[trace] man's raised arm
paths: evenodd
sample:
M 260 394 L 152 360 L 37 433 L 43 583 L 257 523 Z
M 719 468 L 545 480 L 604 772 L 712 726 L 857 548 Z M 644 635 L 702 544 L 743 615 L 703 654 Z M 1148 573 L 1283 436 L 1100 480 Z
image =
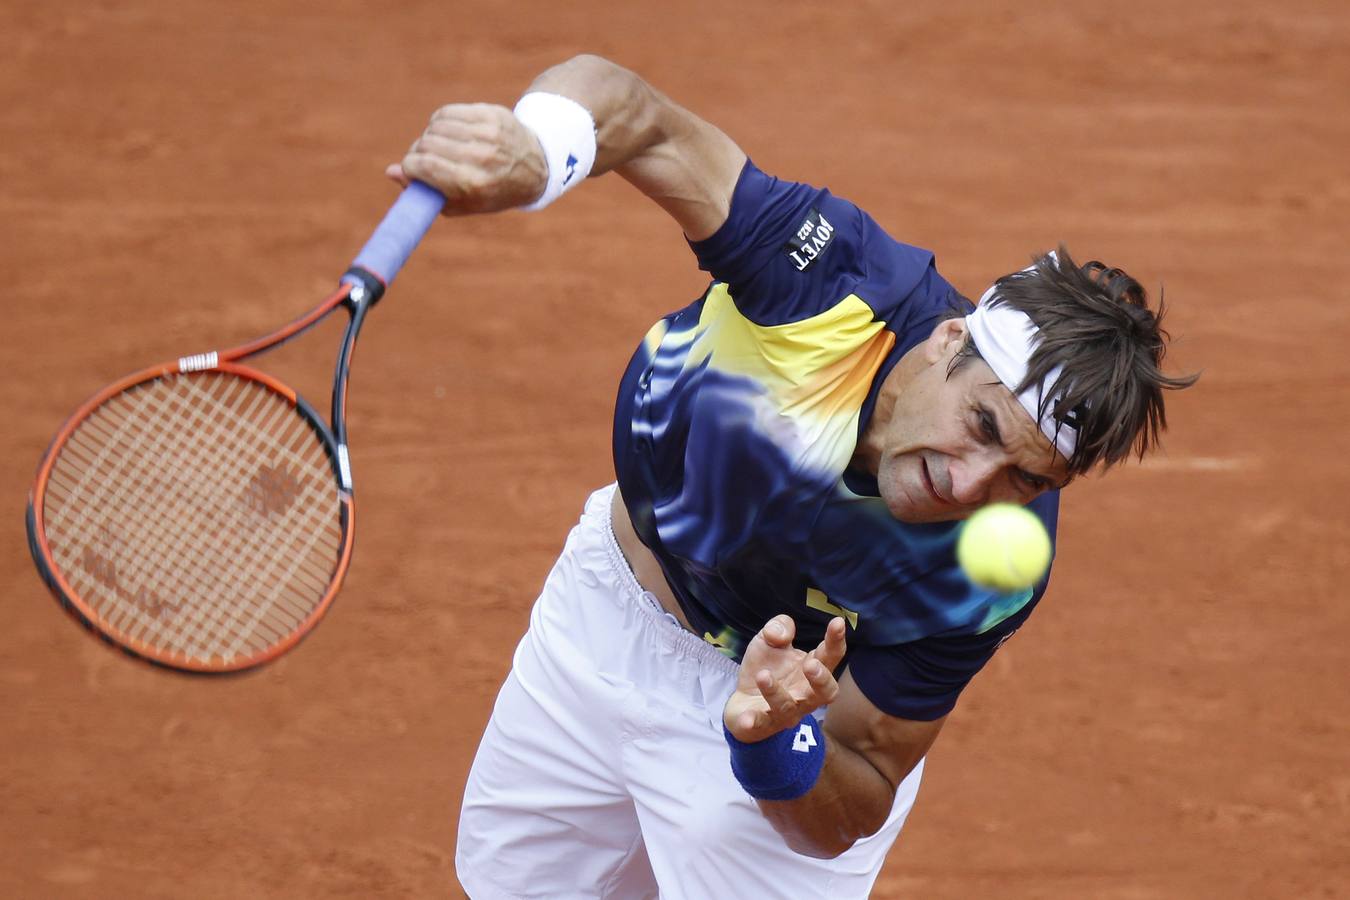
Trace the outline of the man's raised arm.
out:
M 726 219 L 735 185 L 746 158 L 744 152 L 721 131 L 671 101 L 632 72 L 594 55 L 579 55 L 538 75 L 527 93 L 566 97 L 588 112 L 594 123 L 596 144 L 591 176 L 614 170 L 667 211 L 693 241 L 710 236 Z M 400 164 L 389 167 L 389 174 L 397 180 L 418 179 L 438 188 L 447 198 L 446 214 L 485 213 L 528 205 L 541 197 L 549 183 L 548 135 L 527 126 L 505 106 L 478 103 L 441 106 Z

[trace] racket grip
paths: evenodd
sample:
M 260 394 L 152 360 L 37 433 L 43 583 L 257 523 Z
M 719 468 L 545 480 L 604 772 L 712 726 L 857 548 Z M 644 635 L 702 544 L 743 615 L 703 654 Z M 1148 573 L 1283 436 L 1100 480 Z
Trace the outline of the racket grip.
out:
M 353 262 L 353 267 L 363 269 L 377 277 L 387 286 L 391 283 L 442 210 L 445 200 L 443 195 L 423 182 L 412 181 L 393 204 Z M 342 281 L 354 283 L 359 280 L 351 275 L 345 275 Z

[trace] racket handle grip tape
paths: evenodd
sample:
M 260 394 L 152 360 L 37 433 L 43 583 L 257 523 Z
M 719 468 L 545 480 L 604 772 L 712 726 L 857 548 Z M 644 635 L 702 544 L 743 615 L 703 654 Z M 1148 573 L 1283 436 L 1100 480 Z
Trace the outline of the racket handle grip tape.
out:
M 396 200 L 353 262 L 353 268 L 363 269 L 377 277 L 388 287 L 443 209 L 446 200 L 442 194 L 423 182 L 413 181 Z M 359 280 L 349 274 L 343 277 L 342 281 L 353 283 Z

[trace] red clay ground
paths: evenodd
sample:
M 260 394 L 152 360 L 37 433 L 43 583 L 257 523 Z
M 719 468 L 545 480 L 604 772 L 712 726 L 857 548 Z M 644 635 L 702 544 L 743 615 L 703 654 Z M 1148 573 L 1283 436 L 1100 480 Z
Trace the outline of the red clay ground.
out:
M 611 54 L 732 133 L 765 169 L 826 184 L 866 206 L 899 237 L 937 250 L 945 273 L 969 294 L 1058 240 L 1166 285 L 1179 369 L 1205 368 L 1202 385 L 1174 401 L 1167 455 L 1068 493 L 1057 578 L 1032 622 L 975 683 L 934 751 L 920 803 L 877 888 L 877 897 L 966 898 L 1332 897 L 1350 895 L 1350 605 L 1342 592 L 1350 561 L 1350 496 L 1345 237 L 1350 227 L 1350 7 L 1338 2 L 1141 2 L 1122 19 L 1075 1 L 1035 10 L 1020 2 L 557 4 L 330 3 L 6 2 L 0 9 L 0 211 L 4 224 L 0 571 L 9 633 L 0 667 L 0 897 L 399 897 L 456 894 L 451 860 L 460 790 L 480 731 L 536 590 L 588 490 L 609 479 L 608 418 L 619 368 L 649 321 L 695 294 L 702 282 L 674 227 L 622 183 L 603 178 L 544 215 L 440 223 L 371 323 L 356 362 L 351 414 L 360 515 L 355 566 L 331 617 L 296 653 L 254 676 L 206 682 L 149 670 L 109 652 L 63 618 L 31 570 L 21 515 L 32 468 L 61 417 L 98 385 L 149 362 L 248 338 L 309 305 L 339 274 L 395 192 L 380 177 L 442 101 L 512 101 L 537 70 L 581 49 Z M 293 349 L 270 366 L 322 399 L 326 361 Z

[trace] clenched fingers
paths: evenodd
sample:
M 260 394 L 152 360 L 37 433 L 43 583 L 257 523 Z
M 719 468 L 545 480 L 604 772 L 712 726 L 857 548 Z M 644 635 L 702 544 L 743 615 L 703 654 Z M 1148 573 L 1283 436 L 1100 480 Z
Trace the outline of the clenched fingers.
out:
M 495 211 L 520 206 L 539 196 L 547 181 L 547 165 L 537 139 L 504 107 L 487 104 L 454 104 L 438 109 L 400 163 L 385 170 L 389 177 L 405 186 L 410 178 L 435 186 L 446 198 L 445 215 Z

